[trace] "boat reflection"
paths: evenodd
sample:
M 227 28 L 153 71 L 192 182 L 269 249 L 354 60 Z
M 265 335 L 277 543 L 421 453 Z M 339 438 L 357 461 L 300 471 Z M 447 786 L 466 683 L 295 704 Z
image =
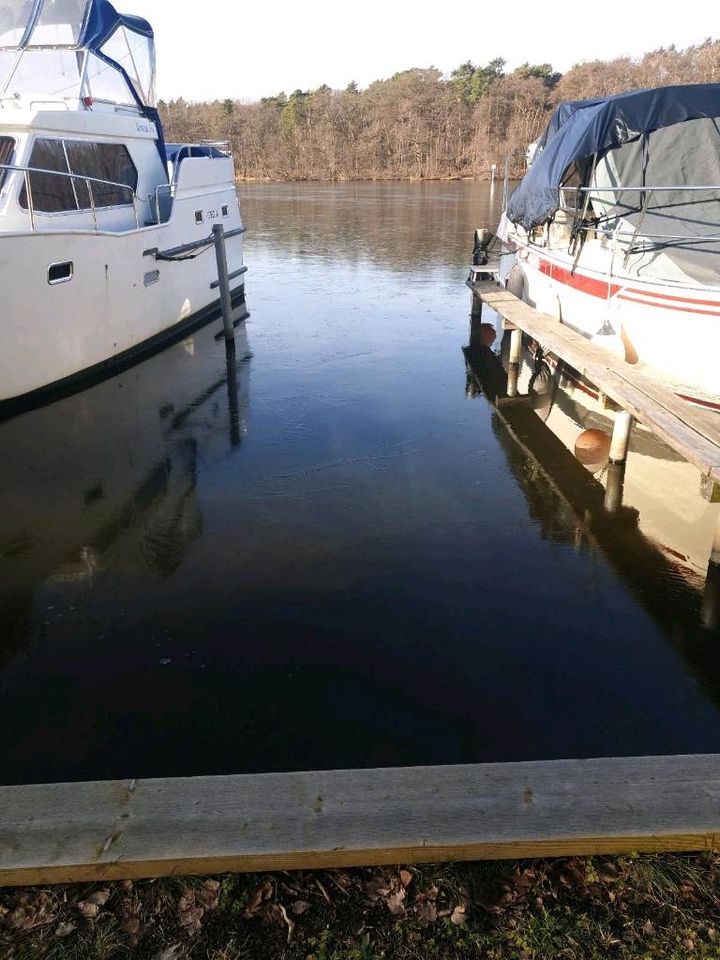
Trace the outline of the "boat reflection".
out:
M 601 552 L 690 665 L 697 679 L 720 699 L 720 652 L 717 633 L 720 620 L 720 568 L 709 560 L 720 505 L 702 500 L 698 471 L 640 425 L 634 429 L 626 465 L 609 464 L 608 457 L 613 415 L 573 372 L 525 350 L 516 370 L 507 362 L 510 336 L 472 316 L 469 343 L 465 348 L 467 396 L 484 395 L 494 407 L 492 425 L 514 477 L 526 497 L 530 513 L 546 538 Z
M 235 343 L 226 347 L 224 338 L 217 339 L 218 323 L 212 323 L 139 365 L 78 394 L 0 423 L 0 441 L 5 454 L 0 483 L 3 510 L 0 519 L 0 622 L 4 623 L 0 646 L 0 663 L 5 662 L 32 636 L 42 635 L 47 607 L 37 599 L 46 586 L 76 594 L 90 589 L 110 566 L 116 570 L 128 562 L 141 563 L 151 576 L 169 577 L 177 569 L 202 533 L 203 517 L 197 494 L 198 471 L 234 452 L 246 433 L 250 352 L 244 322 L 237 327 Z

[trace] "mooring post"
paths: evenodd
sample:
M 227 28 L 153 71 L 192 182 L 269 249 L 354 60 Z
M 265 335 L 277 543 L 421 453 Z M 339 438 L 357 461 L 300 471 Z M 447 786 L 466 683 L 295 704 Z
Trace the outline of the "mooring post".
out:
M 471 316 L 472 319 L 480 318 L 482 315 L 482 298 L 473 291 L 472 295 Z
M 609 458 L 612 463 L 623 463 L 626 461 L 632 424 L 632 416 L 628 411 L 620 410 L 616 416 L 612 436 Z
M 609 462 L 607 468 L 606 489 L 605 493 L 604 506 L 606 511 L 611 514 L 617 514 L 622 507 L 624 486 L 625 462 Z
M 234 328 L 231 315 L 232 310 L 230 289 L 224 231 L 223 224 L 213 224 L 212 231 L 216 255 L 221 308 L 225 335 L 226 340 L 230 341 L 234 340 Z
M 511 333 L 510 343 L 509 362 L 512 364 L 519 364 L 522 357 L 522 331 L 518 328 L 514 328 Z
M 516 362 L 512 362 L 508 364 L 507 385 L 506 391 L 509 398 L 514 398 L 518 396 L 518 384 L 520 364 Z

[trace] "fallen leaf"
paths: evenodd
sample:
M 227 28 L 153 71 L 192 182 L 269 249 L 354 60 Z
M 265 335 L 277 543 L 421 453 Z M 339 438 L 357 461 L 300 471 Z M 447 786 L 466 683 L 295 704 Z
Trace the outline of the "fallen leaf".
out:
M 408 887 L 412 881 L 413 877 L 412 873 L 408 870 L 403 869 L 399 872 L 400 881 L 404 887 Z
M 64 938 L 70 934 L 76 929 L 76 925 L 70 922 L 65 922 L 59 924 L 55 931 L 55 937 L 60 938 Z
M 272 884 L 267 880 L 263 885 L 256 890 L 251 900 L 245 909 L 244 916 L 247 918 L 253 917 L 259 910 L 264 900 L 269 899 L 272 893 Z
M 291 904 L 291 908 L 292 912 L 296 915 L 300 915 L 310 909 L 311 904 L 306 901 L 302 900 L 297 900 Z
M 389 910 L 393 915 L 399 915 L 405 912 L 404 902 L 406 895 L 404 888 L 400 888 L 395 892 L 389 895 L 386 899 L 386 903 Z
M 645 923 L 642 929 L 644 934 L 649 936 L 653 935 L 655 931 L 652 922 L 648 919 Z
M 153 956 L 152 960 L 179 960 L 181 955 L 179 951 L 181 948 L 179 944 L 175 944 L 158 952 Z
M 195 935 L 201 930 L 201 921 L 205 911 L 201 906 L 195 906 L 183 911 L 180 916 L 180 924 L 191 937 Z
M 95 903 L 88 901 L 80 901 L 76 904 L 78 909 L 87 919 L 92 919 L 98 916 L 100 908 L 97 903 Z
M 417 915 L 422 919 L 428 922 L 435 922 L 437 919 L 437 909 L 434 903 L 428 899 L 417 904 L 416 909 Z
M 466 907 L 463 905 L 457 905 L 452 912 L 450 919 L 453 924 L 458 925 L 463 925 L 466 921 Z
M 95 904 L 102 907 L 108 900 L 111 894 L 110 889 L 104 888 L 96 891 L 88 897 L 86 898 L 85 902 Z

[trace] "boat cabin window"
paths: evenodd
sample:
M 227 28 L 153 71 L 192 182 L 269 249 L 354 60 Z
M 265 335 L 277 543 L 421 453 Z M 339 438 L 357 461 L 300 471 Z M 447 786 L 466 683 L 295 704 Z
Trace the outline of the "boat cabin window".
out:
M 5 165 L 10 164 L 15 145 L 14 139 L 9 137 L 0 137 L 0 165 Z M 0 166 L 0 187 L 1 189 L 6 177 L 7 171 Z
M 33 207 L 36 211 L 45 212 L 75 211 L 79 209 L 88 209 L 94 204 L 97 208 L 131 204 L 138 180 L 137 171 L 125 145 L 39 138 L 34 142 L 28 166 L 35 168 L 29 175 Z M 85 180 L 74 177 L 53 175 L 56 173 L 78 175 L 112 183 L 91 183 L 92 199 Z M 28 208 L 26 185 L 22 186 L 19 200 L 21 208 Z M 117 184 L 126 184 L 130 189 L 124 189 Z

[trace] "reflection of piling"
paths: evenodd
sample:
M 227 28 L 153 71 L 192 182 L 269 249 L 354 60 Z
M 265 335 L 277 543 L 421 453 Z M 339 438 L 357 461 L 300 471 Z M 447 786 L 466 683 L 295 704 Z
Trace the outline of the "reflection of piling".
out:
M 720 514 L 715 523 L 711 550 L 706 578 L 701 614 L 701 620 L 707 628 L 714 629 L 720 626 Z
M 604 505 L 607 512 L 611 514 L 617 514 L 622 507 L 624 486 L 625 462 L 617 463 L 610 462 L 607 467 L 607 478 Z
M 212 230 L 216 254 L 220 299 L 225 337 L 228 342 L 233 341 L 234 337 L 234 328 L 231 315 L 232 311 L 230 285 L 227 262 L 224 229 L 223 224 L 214 224 Z
M 229 435 L 231 446 L 236 447 L 240 445 L 241 441 L 240 421 L 238 395 L 237 369 L 235 345 L 234 339 L 227 339 L 226 344 L 226 358 L 227 384 L 229 411 Z
M 720 624 L 720 565 L 711 561 L 708 566 L 702 603 L 701 614 L 702 624 L 709 629 L 717 629 Z
M 632 416 L 627 410 L 620 410 L 616 415 L 612 437 L 609 458 L 612 463 L 618 464 L 626 461 L 632 424 Z

